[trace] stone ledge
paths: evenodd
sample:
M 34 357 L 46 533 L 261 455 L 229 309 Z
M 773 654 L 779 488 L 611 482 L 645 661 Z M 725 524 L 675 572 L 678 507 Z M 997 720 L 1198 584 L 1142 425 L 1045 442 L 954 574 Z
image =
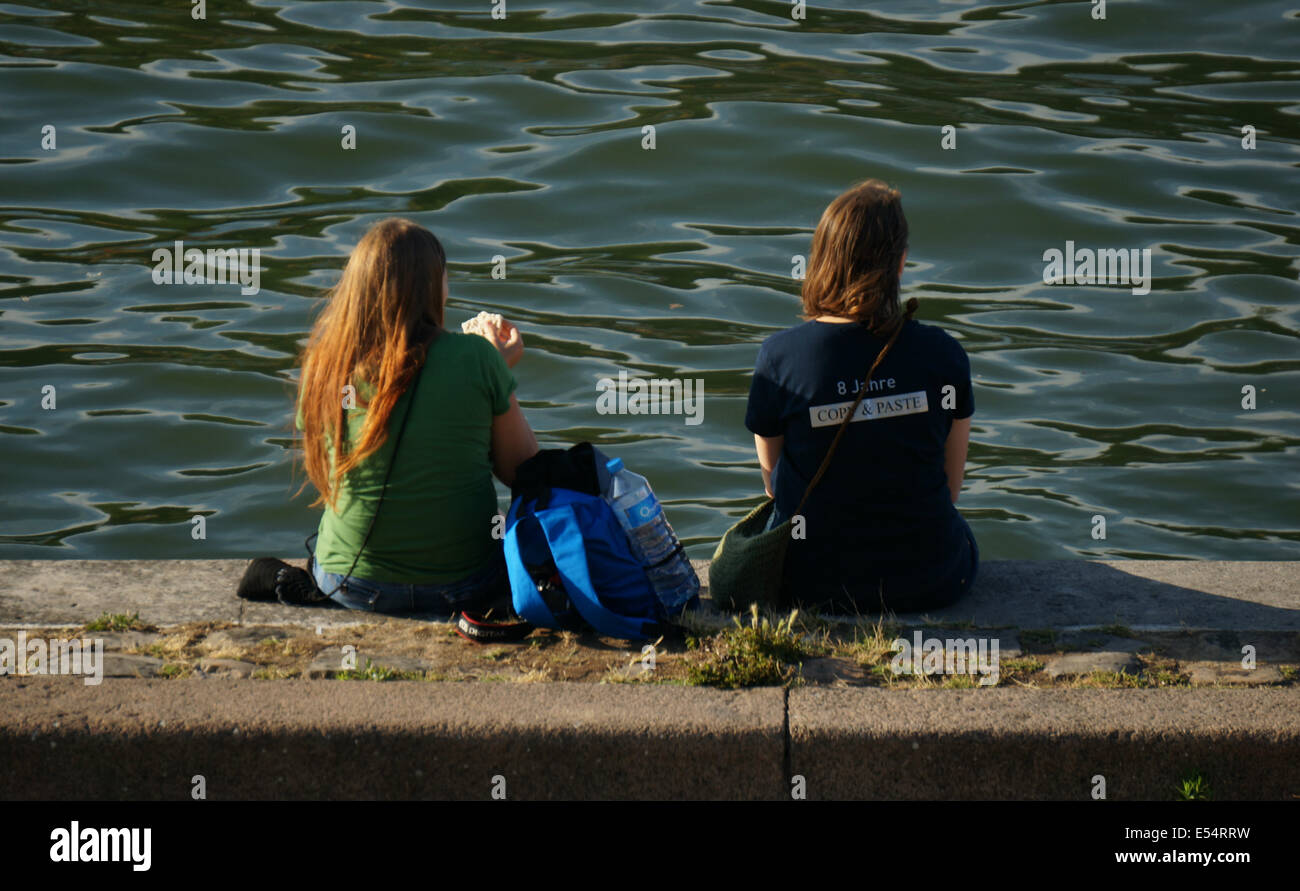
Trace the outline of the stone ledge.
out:
M 494 776 L 503 776 L 510 799 L 758 799 L 776 797 L 782 787 L 784 691 L 776 688 L 737 692 L 657 687 L 604 687 L 588 684 L 527 685 L 386 683 L 122 680 L 96 687 L 35 678 L 0 683 L 0 747 L 7 755 L 0 767 L 0 798 L 12 800 L 188 800 L 193 775 L 205 776 L 209 799 L 428 799 L 489 800 Z
M 919 691 L 795 689 L 774 689 L 728 692 L 687 688 L 555 684 L 522 686 L 385 683 L 124 680 L 94 688 L 35 677 L 0 684 L 0 711 L 10 717 L 0 729 L 0 797 L 11 800 L 181 800 L 189 798 L 192 776 L 203 775 L 210 800 L 490 799 L 495 776 L 503 778 L 510 799 L 788 799 L 797 776 L 811 799 L 1089 799 L 1094 776 L 1105 776 L 1108 799 L 1173 799 L 1182 776 L 1195 769 L 1209 782 L 1214 799 L 1286 799 L 1300 796 L 1300 690 L 1025 690 Z
M 1069 629 L 1121 624 L 1136 630 L 1300 631 L 1300 562 L 1171 561 L 1078 561 L 989 561 L 983 566 L 974 591 L 960 604 L 921 615 L 899 614 L 900 621 L 911 624 L 932 621 L 999 627 Z M 138 613 L 144 621 L 162 626 L 198 621 L 262 624 L 342 625 L 369 619 L 369 615 L 341 609 L 288 607 L 275 603 L 241 602 L 233 593 L 248 561 L 242 560 L 4 561 L 0 582 L 0 623 L 7 626 L 81 624 L 104 613 Z M 703 581 L 707 581 L 707 561 L 693 561 Z
M 1040 690 L 903 691 L 811 689 L 792 689 L 789 701 L 790 771 L 805 776 L 809 798 L 990 800 L 1015 799 L 1090 801 L 1094 776 L 1104 776 L 1108 800 L 1173 800 L 1182 777 L 1194 769 L 1208 780 L 1215 800 L 1300 798 L 1300 690 Z

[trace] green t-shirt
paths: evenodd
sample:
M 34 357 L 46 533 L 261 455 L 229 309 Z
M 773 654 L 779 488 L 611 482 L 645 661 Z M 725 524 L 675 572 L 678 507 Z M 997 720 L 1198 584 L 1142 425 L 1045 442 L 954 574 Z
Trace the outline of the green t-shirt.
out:
M 481 336 L 442 330 L 430 348 L 378 520 L 352 575 L 369 581 L 407 583 L 441 583 L 458 581 L 488 566 L 492 555 L 492 522 L 498 508 L 489 455 L 492 418 L 507 411 L 516 382 L 496 348 Z M 390 414 L 386 443 L 342 479 L 335 509 L 324 509 L 315 552 L 323 570 L 346 575 L 356 557 L 377 504 L 410 394 L 409 386 Z M 358 442 L 366 411 L 358 406 L 346 412 L 351 443 Z

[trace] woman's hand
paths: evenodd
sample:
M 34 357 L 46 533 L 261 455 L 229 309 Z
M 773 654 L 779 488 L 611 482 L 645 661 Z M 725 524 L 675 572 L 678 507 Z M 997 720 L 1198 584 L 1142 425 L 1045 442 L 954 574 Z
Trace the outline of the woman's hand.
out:
M 499 315 L 481 312 L 478 316 L 464 323 L 461 329 L 466 333 L 479 334 L 495 346 L 501 354 L 508 367 L 512 368 L 521 360 L 524 349 L 522 336 L 517 327 Z
M 494 344 L 500 352 L 508 367 L 512 368 L 521 360 L 524 350 L 522 336 L 517 326 L 503 319 L 500 325 L 496 327 L 493 340 Z

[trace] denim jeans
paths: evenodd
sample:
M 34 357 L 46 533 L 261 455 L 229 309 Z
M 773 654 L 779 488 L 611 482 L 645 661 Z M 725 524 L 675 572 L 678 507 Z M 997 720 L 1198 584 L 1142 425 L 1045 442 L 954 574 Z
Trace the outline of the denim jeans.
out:
M 417 584 L 370 581 L 353 575 L 343 585 L 344 575 L 323 570 L 313 556 L 312 571 L 317 586 L 337 603 L 350 609 L 383 613 L 419 612 L 452 615 L 462 610 L 481 613 L 491 607 L 504 607 L 510 603 L 510 587 L 503 555 L 498 552 L 488 567 L 464 579 L 448 583 Z

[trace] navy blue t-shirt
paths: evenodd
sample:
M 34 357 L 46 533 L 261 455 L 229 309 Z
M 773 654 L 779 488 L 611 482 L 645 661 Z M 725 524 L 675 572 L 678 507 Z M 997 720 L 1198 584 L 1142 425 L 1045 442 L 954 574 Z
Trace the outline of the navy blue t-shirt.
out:
M 965 527 L 951 500 L 944 464 L 945 443 L 953 420 L 972 416 L 974 409 L 969 360 L 959 343 L 940 328 L 910 320 L 879 368 L 828 469 L 803 509 L 806 539 L 792 541 L 787 563 L 814 573 L 817 567 L 837 567 L 837 574 L 904 575 L 928 563 L 946 563 Z M 872 334 L 861 324 L 810 321 L 768 337 L 760 349 L 747 405 L 746 427 L 763 437 L 785 436 L 784 448 L 773 475 L 777 524 L 792 516 L 886 339 Z

